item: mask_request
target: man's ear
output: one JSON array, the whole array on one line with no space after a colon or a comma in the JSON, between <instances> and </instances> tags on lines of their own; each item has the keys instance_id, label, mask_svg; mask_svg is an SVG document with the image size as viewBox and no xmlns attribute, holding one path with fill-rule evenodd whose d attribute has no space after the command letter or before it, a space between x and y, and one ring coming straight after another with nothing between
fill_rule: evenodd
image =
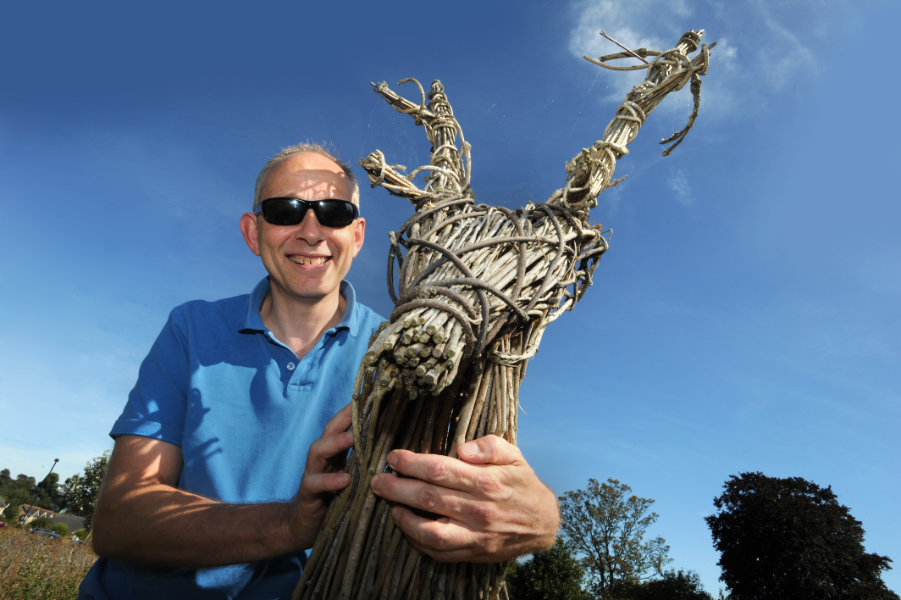
<instances>
[{"instance_id":1,"label":"man's ear","mask_svg":"<svg viewBox=\"0 0 901 600\"><path fill-rule=\"evenodd\" d=\"M356 219L354 237L355 235L354 244L354 251L353 256L356 257L362 247L365 236L365 228L366 222L364 218L361 217Z\"/></svg>"},{"instance_id":2,"label":"man's ear","mask_svg":"<svg viewBox=\"0 0 901 600\"><path fill-rule=\"evenodd\" d=\"M239 224L245 243L253 254L260 256L259 245L259 240L258 221L257 216L253 213L245 213L241 216Z\"/></svg>"}]
</instances>

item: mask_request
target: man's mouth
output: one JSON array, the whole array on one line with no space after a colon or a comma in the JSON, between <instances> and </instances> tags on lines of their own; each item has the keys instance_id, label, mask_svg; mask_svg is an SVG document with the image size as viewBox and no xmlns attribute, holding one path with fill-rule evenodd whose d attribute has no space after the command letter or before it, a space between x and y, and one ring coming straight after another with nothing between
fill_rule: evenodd
<instances>
[{"instance_id":1,"label":"man's mouth","mask_svg":"<svg viewBox=\"0 0 901 600\"><path fill-rule=\"evenodd\" d=\"M314 257L292 256L287 257L293 262L300 265L320 265L326 263L331 257Z\"/></svg>"}]
</instances>

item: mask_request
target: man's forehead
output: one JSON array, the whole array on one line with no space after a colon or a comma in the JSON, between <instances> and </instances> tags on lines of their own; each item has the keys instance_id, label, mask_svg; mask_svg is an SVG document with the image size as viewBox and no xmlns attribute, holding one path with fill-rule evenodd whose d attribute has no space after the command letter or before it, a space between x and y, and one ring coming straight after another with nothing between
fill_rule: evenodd
<instances>
[{"instance_id":1,"label":"man's forehead","mask_svg":"<svg viewBox=\"0 0 901 600\"><path fill-rule=\"evenodd\" d=\"M286 158L276 165L271 171L264 187L267 195L305 192L328 193L332 195L349 196L350 188L346 175L341 167L333 161L326 157L315 153L300 153Z\"/></svg>"}]
</instances>

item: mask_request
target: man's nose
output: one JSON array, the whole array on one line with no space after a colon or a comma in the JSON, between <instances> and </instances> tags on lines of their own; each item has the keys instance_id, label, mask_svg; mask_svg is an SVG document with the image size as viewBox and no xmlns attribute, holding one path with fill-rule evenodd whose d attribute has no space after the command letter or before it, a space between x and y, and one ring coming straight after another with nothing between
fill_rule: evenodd
<instances>
[{"instance_id":1,"label":"man's nose","mask_svg":"<svg viewBox=\"0 0 901 600\"><path fill-rule=\"evenodd\" d=\"M302 239L310 244L315 244L319 242L323 239L323 235L322 228L312 208L308 208L300 224L298 224L295 234L298 239Z\"/></svg>"}]
</instances>

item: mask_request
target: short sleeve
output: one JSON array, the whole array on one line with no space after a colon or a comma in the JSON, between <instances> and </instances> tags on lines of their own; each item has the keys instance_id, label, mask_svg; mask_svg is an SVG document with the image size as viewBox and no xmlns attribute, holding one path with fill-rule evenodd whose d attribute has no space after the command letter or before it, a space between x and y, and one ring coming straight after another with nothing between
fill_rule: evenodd
<instances>
[{"instance_id":1,"label":"short sleeve","mask_svg":"<svg viewBox=\"0 0 901 600\"><path fill-rule=\"evenodd\" d=\"M179 306L170 313L169 318L140 367L137 383L130 393L125 408L110 432L110 436L134 435L152 438L181 446L190 376L189 353L187 346L186 323Z\"/></svg>"}]
</instances>

